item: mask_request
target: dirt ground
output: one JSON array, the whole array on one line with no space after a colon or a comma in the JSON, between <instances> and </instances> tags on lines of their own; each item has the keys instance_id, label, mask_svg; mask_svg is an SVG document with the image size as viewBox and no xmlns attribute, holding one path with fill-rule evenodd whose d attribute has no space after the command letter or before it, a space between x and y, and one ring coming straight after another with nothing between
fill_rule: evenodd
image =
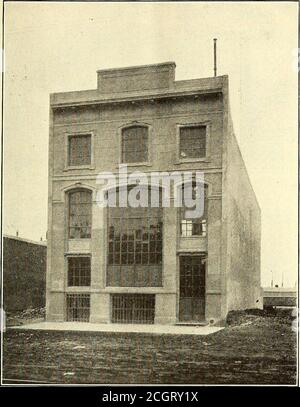
<instances>
[{"instance_id":1,"label":"dirt ground","mask_svg":"<svg viewBox=\"0 0 300 407\"><path fill-rule=\"evenodd\" d=\"M209 336L147 335L138 334L74 332L36 331L8 329L4 335L3 372L4 383L26 380L36 382L58 383L129 384L145 383L172 384L296 384L296 334L292 329L292 318L290 312L278 311L268 312L250 311L229 313L227 320L227 325L225 329Z\"/></svg>"}]
</instances>

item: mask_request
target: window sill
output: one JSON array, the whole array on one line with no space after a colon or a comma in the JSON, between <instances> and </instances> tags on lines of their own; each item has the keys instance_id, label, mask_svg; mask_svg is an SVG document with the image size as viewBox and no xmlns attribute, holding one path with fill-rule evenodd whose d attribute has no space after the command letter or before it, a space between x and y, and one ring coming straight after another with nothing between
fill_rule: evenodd
<instances>
[{"instance_id":1,"label":"window sill","mask_svg":"<svg viewBox=\"0 0 300 407\"><path fill-rule=\"evenodd\" d=\"M67 286L65 290L65 291L70 293L73 292L83 293L85 292L89 293L91 291L91 287L89 286Z\"/></svg>"},{"instance_id":2,"label":"window sill","mask_svg":"<svg viewBox=\"0 0 300 407\"><path fill-rule=\"evenodd\" d=\"M179 165L187 163L191 163L206 162L210 162L210 161L209 157L205 157L201 158L193 158L179 159L173 164L178 165Z\"/></svg>"},{"instance_id":3,"label":"window sill","mask_svg":"<svg viewBox=\"0 0 300 407\"><path fill-rule=\"evenodd\" d=\"M88 165L85 165L81 166L71 166L65 167L63 171L66 172L66 171L81 170L95 170L95 166Z\"/></svg>"},{"instance_id":4,"label":"window sill","mask_svg":"<svg viewBox=\"0 0 300 407\"><path fill-rule=\"evenodd\" d=\"M125 165L129 167L133 167L144 166L151 167L152 165L152 163L150 162L145 162L129 163L124 163L120 162L118 166L115 168L119 168L120 165Z\"/></svg>"},{"instance_id":5,"label":"window sill","mask_svg":"<svg viewBox=\"0 0 300 407\"><path fill-rule=\"evenodd\" d=\"M68 250L65 255L71 254L70 255L75 253L80 254L90 253L90 247L92 239L91 237L87 238L67 238L68 246Z\"/></svg>"},{"instance_id":6,"label":"window sill","mask_svg":"<svg viewBox=\"0 0 300 407\"><path fill-rule=\"evenodd\" d=\"M180 238L183 239L194 239L205 238L208 236L206 235L198 235L188 236L184 236L180 235Z\"/></svg>"}]
</instances>

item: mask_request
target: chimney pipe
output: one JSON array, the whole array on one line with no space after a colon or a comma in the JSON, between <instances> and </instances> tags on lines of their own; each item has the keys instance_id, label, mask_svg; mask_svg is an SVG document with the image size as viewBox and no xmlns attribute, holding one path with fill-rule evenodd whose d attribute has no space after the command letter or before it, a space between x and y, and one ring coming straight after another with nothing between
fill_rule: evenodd
<instances>
[{"instance_id":1,"label":"chimney pipe","mask_svg":"<svg viewBox=\"0 0 300 407\"><path fill-rule=\"evenodd\" d=\"M214 43L214 75L216 78L217 74L217 46L216 42L217 44L217 39L215 38L213 39Z\"/></svg>"}]
</instances>

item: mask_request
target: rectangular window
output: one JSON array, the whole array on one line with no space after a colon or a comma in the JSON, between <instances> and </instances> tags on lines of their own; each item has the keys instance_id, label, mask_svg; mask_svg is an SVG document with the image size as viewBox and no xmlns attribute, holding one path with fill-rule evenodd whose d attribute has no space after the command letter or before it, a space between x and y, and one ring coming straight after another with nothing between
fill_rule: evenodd
<instances>
[{"instance_id":1,"label":"rectangular window","mask_svg":"<svg viewBox=\"0 0 300 407\"><path fill-rule=\"evenodd\" d=\"M91 261L90 257L84 257L79 256L77 257L68 257L68 286L90 286L91 274Z\"/></svg>"},{"instance_id":2,"label":"rectangular window","mask_svg":"<svg viewBox=\"0 0 300 407\"><path fill-rule=\"evenodd\" d=\"M152 324L154 323L155 309L155 295L149 294L127 294L123 295L119 294L114 294L116 295L112 295L112 323L121 323Z\"/></svg>"},{"instance_id":3,"label":"rectangular window","mask_svg":"<svg viewBox=\"0 0 300 407\"><path fill-rule=\"evenodd\" d=\"M138 126L131 126L133 127L126 128L122 130L122 163L131 163L148 162L148 127Z\"/></svg>"},{"instance_id":4,"label":"rectangular window","mask_svg":"<svg viewBox=\"0 0 300 407\"><path fill-rule=\"evenodd\" d=\"M206 219L202 219L196 218L197 219L190 220L182 219L181 222L181 235L182 237L201 236L206 236Z\"/></svg>"},{"instance_id":5,"label":"rectangular window","mask_svg":"<svg viewBox=\"0 0 300 407\"><path fill-rule=\"evenodd\" d=\"M181 235L182 237L203 236L207 236L207 185L201 186L201 184L197 185L194 183L191 185L184 185L182 188L182 196L183 198L187 192L187 196L189 196L188 192L188 188L192 188L191 192L191 196L193 200L199 199L203 193L202 199L204 199L204 205L203 212L202 216L198 217L187 217L187 211L196 208L186 208L183 201L183 205L180 209L180 223Z\"/></svg>"},{"instance_id":6,"label":"rectangular window","mask_svg":"<svg viewBox=\"0 0 300 407\"><path fill-rule=\"evenodd\" d=\"M79 135L69 136L68 143L68 166L76 166L91 165L91 135Z\"/></svg>"},{"instance_id":7,"label":"rectangular window","mask_svg":"<svg viewBox=\"0 0 300 407\"><path fill-rule=\"evenodd\" d=\"M134 216L134 209L130 208L122 208L121 214L121 218L111 216L110 220L109 235L109 264L118 264L122 265L133 264L141 264L145 265L154 264L161 264L162 260L162 223L158 211L156 216L145 208L144 213L140 217Z\"/></svg>"},{"instance_id":8,"label":"rectangular window","mask_svg":"<svg viewBox=\"0 0 300 407\"><path fill-rule=\"evenodd\" d=\"M191 158L202 158L206 156L206 126L202 125L203 126L198 126L180 127L180 133L179 137L180 137L179 143L180 155L180 159Z\"/></svg>"},{"instance_id":9,"label":"rectangular window","mask_svg":"<svg viewBox=\"0 0 300 407\"><path fill-rule=\"evenodd\" d=\"M90 314L90 295L88 294L67 294L67 321L88 322L89 322Z\"/></svg>"}]
</instances>

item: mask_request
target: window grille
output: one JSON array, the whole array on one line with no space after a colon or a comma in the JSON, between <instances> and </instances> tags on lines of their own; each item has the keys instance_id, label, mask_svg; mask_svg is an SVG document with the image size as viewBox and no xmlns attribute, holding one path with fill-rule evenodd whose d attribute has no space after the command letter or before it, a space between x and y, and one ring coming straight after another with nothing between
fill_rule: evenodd
<instances>
[{"instance_id":1,"label":"window grille","mask_svg":"<svg viewBox=\"0 0 300 407\"><path fill-rule=\"evenodd\" d=\"M67 321L88 322L89 322L90 314L90 295L88 294L67 294Z\"/></svg>"},{"instance_id":2,"label":"window grille","mask_svg":"<svg viewBox=\"0 0 300 407\"><path fill-rule=\"evenodd\" d=\"M154 324L155 308L155 295L149 294L114 294L112 297L112 323L125 323L148 324Z\"/></svg>"}]
</instances>

